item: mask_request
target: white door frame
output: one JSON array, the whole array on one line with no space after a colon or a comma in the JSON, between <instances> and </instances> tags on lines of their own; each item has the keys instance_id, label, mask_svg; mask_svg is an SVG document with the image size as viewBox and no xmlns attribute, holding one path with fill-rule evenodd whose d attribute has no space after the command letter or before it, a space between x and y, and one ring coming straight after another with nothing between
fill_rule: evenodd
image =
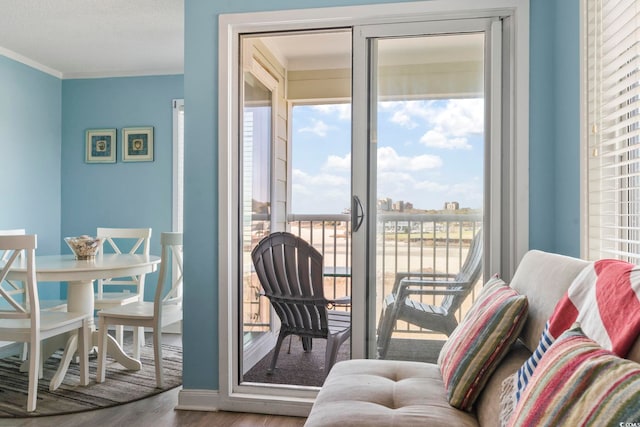
<instances>
[{"instance_id":1,"label":"white door frame","mask_svg":"<svg viewBox=\"0 0 640 427\"><path fill-rule=\"evenodd\" d=\"M510 136L515 143L507 161L514 165L511 191L513 195L511 217L504 219L511 232L512 259L509 265L515 264L528 248L528 140L529 0L434 0L387 4L219 15L219 71L218 75L219 173L218 203L219 209L219 350L219 391L213 404L217 409L306 416L317 392L308 388L292 386L284 387L238 385L233 380L237 365L238 330L234 316L238 301L237 274L238 270L238 244L237 233L239 222L237 215L238 193L236 186L238 170L238 150L239 102L237 90L239 82L239 37L244 33L348 27L360 25L473 18L508 17L514 22L509 27L511 38L512 63L503 65L508 68L512 77L509 88L513 94L510 105Z\"/></svg>"},{"instance_id":2,"label":"white door frame","mask_svg":"<svg viewBox=\"0 0 640 427\"><path fill-rule=\"evenodd\" d=\"M369 82L376 79L376 70L368 66L376 60L368 57L375 55L375 48L369 48L369 42L391 37L403 37L473 33L485 33L484 85L485 113L484 191L486 196L483 205L486 255L483 259L485 275L503 271L500 255L504 231L501 225L502 209L502 185L501 160L504 145L501 136L502 119L500 106L504 104L501 95L501 42L502 36L501 21L498 17L413 23L364 25L356 27L353 36L353 88L352 117L353 123L370 123L366 126L354 126L352 156L352 195L363 202L365 213L361 228L351 234L354 247L352 258L352 292L354 301L367 301L366 307L355 303L352 312L352 335L369 337L365 340L352 340L352 358L376 357L376 301L380 301L380 295L376 295L376 251L377 225L376 216L377 186L375 181L377 142L377 136L368 134L377 127L373 121L377 119L375 112L371 110L371 103L377 102L376 85Z\"/></svg>"}]
</instances>

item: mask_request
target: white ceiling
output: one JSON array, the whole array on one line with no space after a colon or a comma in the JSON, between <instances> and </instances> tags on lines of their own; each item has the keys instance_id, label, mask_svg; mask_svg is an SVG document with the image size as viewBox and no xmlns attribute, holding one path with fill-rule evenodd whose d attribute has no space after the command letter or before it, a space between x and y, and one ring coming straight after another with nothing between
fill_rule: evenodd
<instances>
[{"instance_id":1,"label":"white ceiling","mask_svg":"<svg viewBox=\"0 0 640 427\"><path fill-rule=\"evenodd\" d=\"M61 78L80 78L175 74L182 74L184 70L184 0L0 0L0 55L4 55ZM351 32L343 30L309 33L292 33L288 35L260 36L262 40L289 70L336 68L349 67L351 63ZM397 43L392 40L380 45L381 53L387 52L379 58L389 65L395 63L426 63L482 59L482 35L459 36L402 39Z\"/></svg>"},{"instance_id":2,"label":"white ceiling","mask_svg":"<svg viewBox=\"0 0 640 427\"><path fill-rule=\"evenodd\" d=\"M184 40L184 0L0 0L0 54L22 62L61 78L105 77L118 76L172 74L183 74Z\"/></svg>"}]
</instances>

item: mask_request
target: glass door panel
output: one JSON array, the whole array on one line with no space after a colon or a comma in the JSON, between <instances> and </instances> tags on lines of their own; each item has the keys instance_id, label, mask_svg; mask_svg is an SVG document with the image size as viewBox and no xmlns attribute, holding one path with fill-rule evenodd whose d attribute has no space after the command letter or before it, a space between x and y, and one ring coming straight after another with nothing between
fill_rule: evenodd
<instances>
[{"instance_id":1,"label":"glass door panel","mask_svg":"<svg viewBox=\"0 0 640 427\"><path fill-rule=\"evenodd\" d=\"M369 147L368 154L368 257L369 357L436 362L441 347L454 327L468 309L481 285L482 238L479 234L478 251L471 251L473 239L482 229L484 215L485 159L485 31L412 36L372 37L368 39ZM472 285L451 283L468 273Z\"/></svg>"},{"instance_id":2,"label":"glass door panel","mask_svg":"<svg viewBox=\"0 0 640 427\"><path fill-rule=\"evenodd\" d=\"M240 167L241 183L241 205L242 275L238 292L242 302L238 322L240 327L239 346L239 381L243 386L263 388L275 383L281 388L291 386L297 392L304 388L317 388L324 382L327 339L318 331L312 341L303 342L300 335L288 335L277 353L275 348L281 327L280 318L264 293L253 267L251 253L262 238L273 232L287 231L306 241L322 255L324 295L329 300L340 299L340 304L328 304L332 319L339 310L341 316L350 311L350 216L348 212L350 197L350 166L351 130L350 121L351 35L349 29L337 29L330 31L306 31L277 34L244 35L242 39L244 72ZM309 306L289 304L278 313L301 326ZM331 63L308 56L309 46L321 47L330 45L339 52L330 52ZM341 344L336 360L345 360L351 356L348 341ZM276 368L270 369L276 353Z\"/></svg>"},{"instance_id":3,"label":"glass door panel","mask_svg":"<svg viewBox=\"0 0 640 427\"><path fill-rule=\"evenodd\" d=\"M260 297L260 285L253 269L251 258L251 251L263 236L269 234L271 227L271 190L272 126L272 91L250 72L244 72L242 124L241 188L241 206L242 274L241 287L242 303L240 309L241 342L244 365L248 366L253 363L253 359L261 355L259 343L267 338L272 331L270 308L267 300Z\"/></svg>"}]
</instances>

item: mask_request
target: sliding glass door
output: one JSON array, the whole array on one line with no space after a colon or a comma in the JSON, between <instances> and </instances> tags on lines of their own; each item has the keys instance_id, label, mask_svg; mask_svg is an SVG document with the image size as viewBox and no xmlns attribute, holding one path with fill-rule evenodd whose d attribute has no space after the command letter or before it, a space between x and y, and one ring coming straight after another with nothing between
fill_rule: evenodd
<instances>
[{"instance_id":1,"label":"sliding glass door","mask_svg":"<svg viewBox=\"0 0 640 427\"><path fill-rule=\"evenodd\" d=\"M472 303L482 283L482 250L485 245L482 237L491 177L485 172L490 164L491 142L490 103L487 88L492 73L487 58L491 31L499 29L489 20L440 22L427 24L365 26L356 30L354 64L354 172L353 176L354 218L363 216L362 226L354 232L354 298L366 302L354 311L355 336L367 338L353 342L363 357L436 362L442 344ZM467 269L471 277L471 286L451 283Z\"/></svg>"},{"instance_id":2,"label":"sliding glass door","mask_svg":"<svg viewBox=\"0 0 640 427\"><path fill-rule=\"evenodd\" d=\"M263 369L270 362L280 324L256 277L249 254L263 236L275 231L289 231L309 241L324 257L325 295L351 297L329 307L351 313L351 337L341 346L346 358L377 358L433 361L453 322L465 315L485 277L496 272L509 279L528 244L527 144L528 68L527 11L508 1L512 6L498 10L469 2L461 6L439 1L417 3L415 17L404 8L399 15L389 6L357 8L361 18L344 18L339 7L324 15L321 9L220 17L220 188L220 276L220 409L306 415L319 387L300 380L302 365L279 365L280 379ZM432 279L466 272L469 260L473 260L474 283L462 299L454 303L430 289L410 297L411 304L438 312L453 306L446 328L432 327L399 314L389 315L402 274L412 273ZM324 352L319 337L301 358L312 362L323 382ZM279 360L304 348L298 337L285 339Z\"/></svg>"}]
</instances>

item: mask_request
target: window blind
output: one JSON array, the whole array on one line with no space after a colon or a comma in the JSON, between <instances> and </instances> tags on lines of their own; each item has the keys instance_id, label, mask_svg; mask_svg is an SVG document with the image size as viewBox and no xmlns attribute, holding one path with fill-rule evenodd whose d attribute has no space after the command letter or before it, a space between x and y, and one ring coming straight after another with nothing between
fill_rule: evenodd
<instances>
[{"instance_id":1,"label":"window blind","mask_svg":"<svg viewBox=\"0 0 640 427\"><path fill-rule=\"evenodd\" d=\"M587 228L586 257L590 259L611 258L622 259L636 264L640 263L640 0L586 0L586 32L586 90L588 137L586 178L587 192Z\"/></svg>"}]
</instances>

